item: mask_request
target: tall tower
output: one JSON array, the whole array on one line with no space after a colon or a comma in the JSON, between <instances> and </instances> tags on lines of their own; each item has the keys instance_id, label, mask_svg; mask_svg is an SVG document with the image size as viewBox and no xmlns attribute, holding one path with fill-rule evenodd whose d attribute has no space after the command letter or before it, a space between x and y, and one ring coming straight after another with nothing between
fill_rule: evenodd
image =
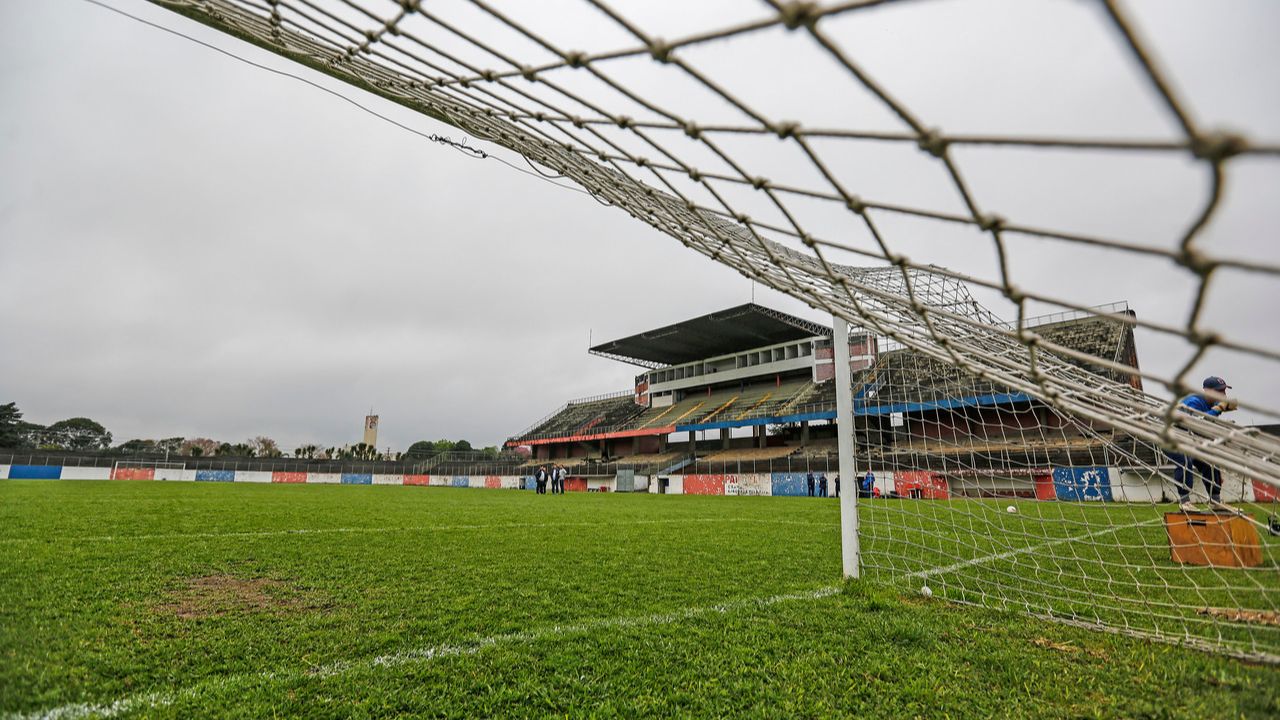
<instances>
[{"instance_id":1,"label":"tall tower","mask_svg":"<svg viewBox=\"0 0 1280 720\"><path fill-rule=\"evenodd\" d=\"M365 419L363 439L363 443L372 447L377 447L377 438L379 415L369 414Z\"/></svg>"}]
</instances>

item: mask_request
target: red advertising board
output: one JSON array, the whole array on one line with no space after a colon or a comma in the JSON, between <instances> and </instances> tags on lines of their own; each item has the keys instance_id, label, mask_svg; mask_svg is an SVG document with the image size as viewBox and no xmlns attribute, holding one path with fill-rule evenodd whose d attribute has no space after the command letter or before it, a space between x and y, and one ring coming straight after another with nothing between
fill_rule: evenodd
<instances>
[{"instance_id":1,"label":"red advertising board","mask_svg":"<svg viewBox=\"0 0 1280 720\"><path fill-rule=\"evenodd\" d=\"M928 499L948 499L950 494L946 479L936 473L928 471L900 471L895 473L895 492L904 497Z\"/></svg>"}]
</instances>

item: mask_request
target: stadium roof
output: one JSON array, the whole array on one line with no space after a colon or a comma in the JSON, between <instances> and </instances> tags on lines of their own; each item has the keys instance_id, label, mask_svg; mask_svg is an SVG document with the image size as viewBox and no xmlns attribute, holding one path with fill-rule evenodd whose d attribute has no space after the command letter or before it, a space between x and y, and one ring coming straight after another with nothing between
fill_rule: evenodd
<instances>
[{"instance_id":1,"label":"stadium roof","mask_svg":"<svg viewBox=\"0 0 1280 720\"><path fill-rule=\"evenodd\" d=\"M749 303L591 347L590 353L652 368L680 364L766 346L822 335L831 336L830 328L753 303Z\"/></svg>"}]
</instances>

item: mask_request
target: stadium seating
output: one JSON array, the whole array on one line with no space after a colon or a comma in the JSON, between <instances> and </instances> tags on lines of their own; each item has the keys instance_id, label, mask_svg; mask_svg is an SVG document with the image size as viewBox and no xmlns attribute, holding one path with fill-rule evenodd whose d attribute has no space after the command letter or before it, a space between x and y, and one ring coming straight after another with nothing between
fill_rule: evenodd
<instances>
[{"instance_id":1,"label":"stadium seating","mask_svg":"<svg viewBox=\"0 0 1280 720\"><path fill-rule=\"evenodd\" d=\"M780 383L771 378L743 386L695 390L669 406L651 407L636 405L631 392L570 402L512 440L565 438L713 423L746 424L765 418L834 413L836 406L836 388L833 382L814 382L808 377L793 377ZM984 405L1010 408L1009 388L970 375L960 368L904 348L880 352L874 365L854 373L852 384L856 405L867 407L977 399ZM1113 357L1118 363L1127 364L1132 347L1124 320L1110 316L1089 316L1085 318L1058 319L1032 327L1049 340L1096 356ZM1130 374L1085 365L1088 369L1120 382L1130 383ZM998 446L1006 434L998 423L986 427L986 441ZM884 437L873 443L890 446L887 452L911 452L909 447L893 448L891 433L882 433ZM805 455L826 454L827 447L805 448ZM1024 437L1018 424L1010 425L1012 435Z\"/></svg>"},{"instance_id":2,"label":"stadium seating","mask_svg":"<svg viewBox=\"0 0 1280 720\"><path fill-rule=\"evenodd\" d=\"M636 405L631 394L624 394L613 397L570 402L563 408L520 435L527 438L546 437L564 437L583 434L591 431L600 432L607 428L614 428L625 424L646 410L642 406Z\"/></svg>"}]
</instances>

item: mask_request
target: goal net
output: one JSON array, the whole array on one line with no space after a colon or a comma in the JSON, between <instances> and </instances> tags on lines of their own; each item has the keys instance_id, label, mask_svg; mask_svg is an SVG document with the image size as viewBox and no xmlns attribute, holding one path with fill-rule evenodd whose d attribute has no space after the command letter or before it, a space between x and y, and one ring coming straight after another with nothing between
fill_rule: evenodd
<instances>
[{"instance_id":1,"label":"goal net","mask_svg":"<svg viewBox=\"0 0 1280 720\"><path fill-rule=\"evenodd\" d=\"M153 0L158 4L520 155L545 176L578 187L719 263L850 323L857 478L844 478L843 492L865 489L860 509L863 575L958 602L1015 609L1034 616L1186 644L1271 662L1280 661L1280 561L1271 527L1280 477L1277 439L1254 426L1275 421L1280 345L1258 301L1277 294L1280 259L1256 239L1266 203L1257 192L1227 193L1229 170L1255 189L1274 171L1280 144L1253 129L1227 134L1202 123L1122 3L1011 3L972 19L966 3L803 2L628 4L583 0L546 8L543 3L391 0ZM1220 417L1180 409L1208 375L1241 385L1238 410ZM1209 495L1236 508L1209 513ZM1097 303L1130 298L1135 308ZM788 411L815 399L788 398ZM1178 511L1184 495L1197 512Z\"/></svg>"},{"instance_id":2,"label":"goal net","mask_svg":"<svg viewBox=\"0 0 1280 720\"><path fill-rule=\"evenodd\" d=\"M117 460L113 465L110 478L115 480L182 480L182 474L185 469L185 463L179 462L155 461L131 459L129 460Z\"/></svg>"}]
</instances>

